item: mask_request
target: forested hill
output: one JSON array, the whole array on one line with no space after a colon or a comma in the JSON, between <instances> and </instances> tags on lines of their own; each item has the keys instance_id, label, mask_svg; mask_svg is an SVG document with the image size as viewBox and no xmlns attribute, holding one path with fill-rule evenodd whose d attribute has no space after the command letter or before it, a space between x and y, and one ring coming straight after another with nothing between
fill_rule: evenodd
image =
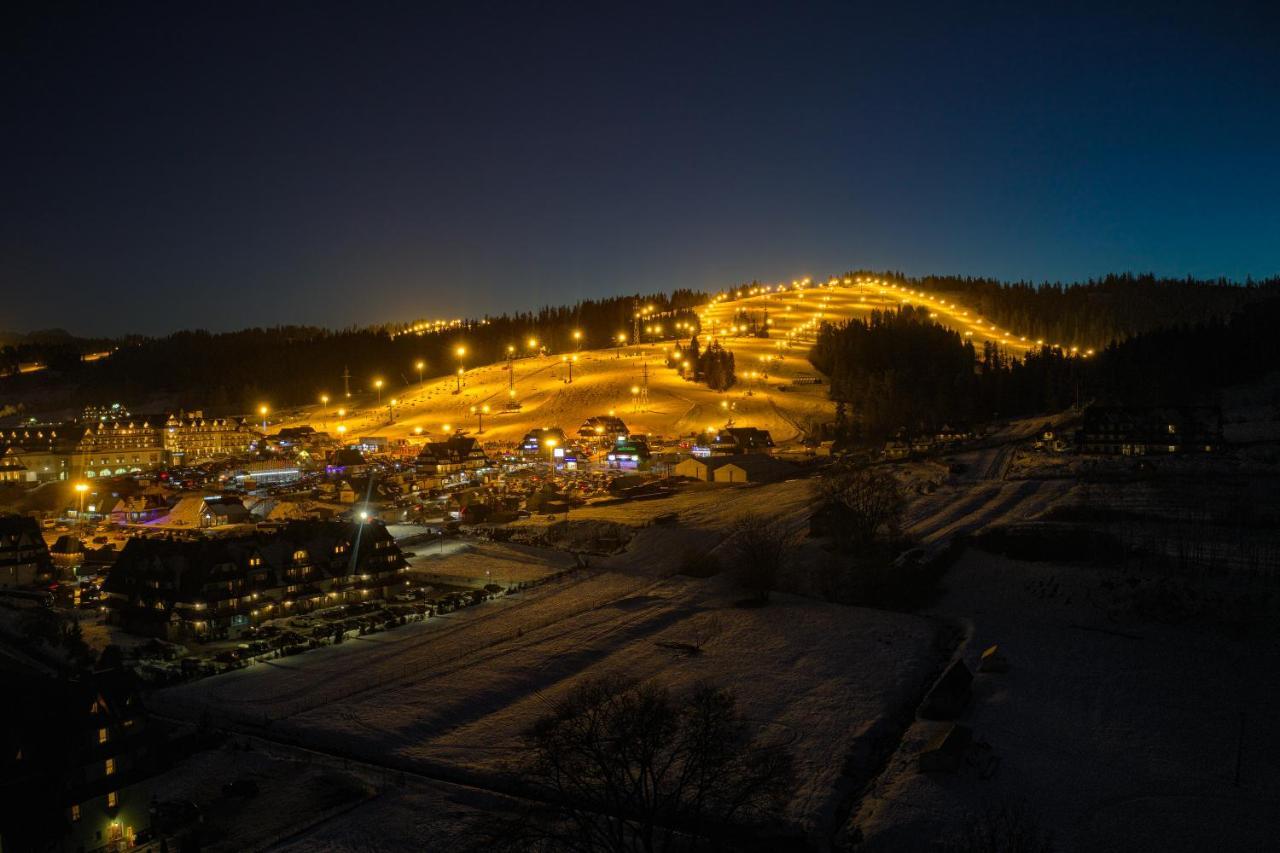
<instances>
[{"instance_id":1,"label":"forested hill","mask_svg":"<svg viewBox=\"0 0 1280 853\"><path fill-rule=\"evenodd\" d=\"M612 346L620 332L630 337L636 305L653 309L654 322L695 321L692 308L705 300L705 294L684 290L668 294L637 295L585 301L574 305L467 321L438 328L426 325L419 334L412 330L416 322L337 331L299 326L248 329L235 332L184 331L158 338L133 338L117 342L111 357L84 364L73 347L45 351L32 347L24 351L25 358L46 360L51 368L39 377L13 378L15 382L63 381L75 388L70 405L124 401L137 408L160 396L174 404L221 412L244 412L267 400L275 407L313 403L322 392L337 397L343 386L342 374L349 368L353 393L369 389L374 378L381 377L391 389L417 380L417 361L425 361L425 377L451 373L461 364L469 367L501 360L510 344L526 355L531 337L551 351L570 351L577 346L596 348ZM464 358L456 355L458 345L467 348ZM573 331L581 331L581 341L575 341Z\"/></svg>"},{"instance_id":2,"label":"forested hill","mask_svg":"<svg viewBox=\"0 0 1280 853\"><path fill-rule=\"evenodd\" d=\"M873 312L866 319L822 325L810 354L811 364L831 378L830 395L837 405L837 431L845 442L875 442L901 431L911 434L930 434L945 426L1058 411L1075 402L1095 401L1119 405L1179 405L1216 403L1223 388L1256 381L1280 369L1280 350L1270 338L1280 323L1280 297L1252 301L1233 315L1142 332L1110 346L1089 359L1046 347L1021 354L1003 352L989 342L980 352L966 339L930 319L927 309L910 306L891 312Z\"/></svg>"},{"instance_id":3,"label":"forested hill","mask_svg":"<svg viewBox=\"0 0 1280 853\"><path fill-rule=\"evenodd\" d=\"M1223 280L1171 279L1145 275L1119 274L1072 284L1055 283L1001 282L993 279L952 276L928 276L913 278L898 273L848 272L845 276L873 276L952 299L1000 325L1032 338L1069 347L1098 348L1154 329L1197 324L1210 319L1228 317L1250 302L1280 294L1280 277L1239 283Z\"/></svg>"}]
</instances>

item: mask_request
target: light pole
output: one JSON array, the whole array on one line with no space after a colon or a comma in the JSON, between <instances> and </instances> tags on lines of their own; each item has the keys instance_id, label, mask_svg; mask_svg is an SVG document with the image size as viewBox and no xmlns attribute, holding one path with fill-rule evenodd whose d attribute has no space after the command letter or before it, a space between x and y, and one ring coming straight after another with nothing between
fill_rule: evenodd
<instances>
[{"instance_id":1,"label":"light pole","mask_svg":"<svg viewBox=\"0 0 1280 853\"><path fill-rule=\"evenodd\" d=\"M625 345L627 338L626 333L620 333L616 336L617 346L615 358L621 358L621 348Z\"/></svg>"},{"instance_id":2,"label":"light pole","mask_svg":"<svg viewBox=\"0 0 1280 853\"><path fill-rule=\"evenodd\" d=\"M377 402L380 406L380 396L382 388L384 383L382 379L380 378L374 380L374 385L376 390L377 396Z\"/></svg>"},{"instance_id":3,"label":"light pole","mask_svg":"<svg viewBox=\"0 0 1280 853\"><path fill-rule=\"evenodd\" d=\"M478 434L483 434L484 430L483 421L483 416L491 410L488 404L484 404L478 407L473 404L470 408L471 413L477 415L478 419Z\"/></svg>"},{"instance_id":4,"label":"light pole","mask_svg":"<svg viewBox=\"0 0 1280 853\"><path fill-rule=\"evenodd\" d=\"M554 451L559 442L554 438L545 438L544 443L548 450L548 455L549 461L554 469Z\"/></svg>"},{"instance_id":5,"label":"light pole","mask_svg":"<svg viewBox=\"0 0 1280 853\"><path fill-rule=\"evenodd\" d=\"M573 381L573 366L579 358L576 354L570 357L562 355L561 360L568 366L568 371L567 384L571 384Z\"/></svg>"},{"instance_id":6,"label":"light pole","mask_svg":"<svg viewBox=\"0 0 1280 853\"><path fill-rule=\"evenodd\" d=\"M419 383L422 384L424 380L424 375L423 377L425 366L426 366L425 361L420 359L416 363L416 367L419 377Z\"/></svg>"},{"instance_id":7,"label":"light pole","mask_svg":"<svg viewBox=\"0 0 1280 853\"><path fill-rule=\"evenodd\" d=\"M262 418L262 431L264 435L266 434L267 424L266 418L269 410L267 405L264 404L259 406L259 413Z\"/></svg>"},{"instance_id":8,"label":"light pole","mask_svg":"<svg viewBox=\"0 0 1280 853\"><path fill-rule=\"evenodd\" d=\"M575 348L580 350L581 346L582 336L581 330L574 330L572 334L573 339L575 343Z\"/></svg>"},{"instance_id":9,"label":"light pole","mask_svg":"<svg viewBox=\"0 0 1280 853\"><path fill-rule=\"evenodd\" d=\"M465 365L461 363L457 371L456 388L455 393L460 393L462 385L461 382L463 374L465 370ZM455 355L461 362L464 358L466 354L466 347L460 345L455 348Z\"/></svg>"},{"instance_id":10,"label":"light pole","mask_svg":"<svg viewBox=\"0 0 1280 853\"><path fill-rule=\"evenodd\" d=\"M527 342L527 346L531 351L531 355L537 355L537 351L539 343L538 339L535 337L530 337Z\"/></svg>"},{"instance_id":11,"label":"light pole","mask_svg":"<svg viewBox=\"0 0 1280 853\"><path fill-rule=\"evenodd\" d=\"M389 423L394 423L395 417L394 409L398 403L398 398L392 398L389 403Z\"/></svg>"},{"instance_id":12,"label":"light pole","mask_svg":"<svg viewBox=\"0 0 1280 853\"><path fill-rule=\"evenodd\" d=\"M84 497L89 487L86 483L80 482L74 485L74 490L77 492L79 501L78 505L77 522L83 532L83 517Z\"/></svg>"}]
</instances>

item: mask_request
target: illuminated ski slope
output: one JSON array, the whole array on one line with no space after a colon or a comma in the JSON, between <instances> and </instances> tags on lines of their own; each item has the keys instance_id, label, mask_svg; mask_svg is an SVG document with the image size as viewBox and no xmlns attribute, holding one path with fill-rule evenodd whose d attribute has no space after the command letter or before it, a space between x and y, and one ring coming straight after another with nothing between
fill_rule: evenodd
<instances>
[{"instance_id":1,"label":"illuminated ski slope","mask_svg":"<svg viewBox=\"0 0 1280 853\"><path fill-rule=\"evenodd\" d=\"M807 347L796 347L772 362L768 377L746 375L751 366L740 356L737 385L728 392L714 392L704 385L685 380L663 363L672 341L616 349L580 351L573 366L573 382L568 382L569 368L561 353L514 360L514 397L521 405L519 412L503 412L509 397L507 362L466 369L459 394L456 376L440 377L398 388L383 387L380 406L371 393L310 408L281 426L306 424L348 439L364 436L440 438L461 428L477 436L483 413L483 440L513 444L534 427L559 426L572 435L589 416L616 413L633 431L671 437L723 426L727 421L770 429L782 442L798 437L800 424L831 419L834 409L823 386L810 385L782 391L777 387L799 376L814 374L807 360Z\"/></svg>"},{"instance_id":2,"label":"illuminated ski slope","mask_svg":"<svg viewBox=\"0 0 1280 853\"><path fill-rule=\"evenodd\" d=\"M703 333L718 333L736 351L744 339L737 335L742 329L737 318L742 311L755 316L757 322L763 322L766 310L771 339L776 346L776 340L788 340L797 345L811 346L820 323L865 318L871 311L897 308L907 305L925 307L936 322L954 329L979 346L988 340L1014 352L1046 345L1061 348L1057 343L1029 339L1016 330L1003 329L962 305L928 293L869 278L845 278L815 284L806 279L786 284L737 289L717 296L701 311Z\"/></svg>"},{"instance_id":3,"label":"illuminated ski slope","mask_svg":"<svg viewBox=\"0 0 1280 853\"><path fill-rule=\"evenodd\" d=\"M804 282L723 293L701 309L701 345L717 340L735 353L738 384L728 392L716 392L681 377L664 363L675 341L518 358L514 365L514 396L510 395L507 361L469 368L463 373L460 392L454 374L382 390L380 405L370 393L312 408L283 425L305 424L350 439L365 436L438 439L460 429L501 444L515 443L531 428L557 426L572 434L589 416L615 413L635 432L674 437L723 426L729 421L770 430L781 443L802 437L805 427L834 418L826 386L802 383L819 378L806 357L820 323L868 316L871 311L911 304L926 306L937 321L961 332L975 342L994 341L1014 351L1039 344L997 327L959 305L868 279L815 284ZM743 311L770 330L767 339L748 334ZM511 398L521 403L518 412L503 411ZM466 346L464 333L459 332L458 346ZM576 356L569 383L569 360Z\"/></svg>"}]
</instances>

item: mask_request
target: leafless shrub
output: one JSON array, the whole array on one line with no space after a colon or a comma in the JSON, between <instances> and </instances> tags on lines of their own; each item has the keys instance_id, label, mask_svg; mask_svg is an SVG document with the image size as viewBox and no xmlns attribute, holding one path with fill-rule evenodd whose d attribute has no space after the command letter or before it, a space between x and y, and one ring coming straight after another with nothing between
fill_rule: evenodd
<instances>
[{"instance_id":1,"label":"leafless shrub","mask_svg":"<svg viewBox=\"0 0 1280 853\"><path fill-rule=\"evenodd\" d=\"M749 514L739 518L731 528L728 547L733 556L738 576L743 586L754 593L760 602L767 602L772 591L777 588L778 577L786 565L789 550L798 538L785 522L777 518L761 515Z\"/></svg>"},{"instance_id":2,"label":"leafless shrub","mask_svg":"<svg viewBox=\"0 0 1280 853\"><path fill-rule=\"evenodd\" d=\"M843 465L835 468L822 478L817 489L820 501L839 515L839 523L832 526L837 540L843 546L869 546L882 534L890 537L897 536L905 501L900 485L892 473L886 470L862 466Z\"/></svg>"},{"instance_id":3,"label":"leafless shrub","mask_svg":"<svg viewBox=\"0 0 1280 853\"><path fill-rule=\"evenodd\" d=\"M1052 853L1054 847L1051 835L1042 830L1023 802L1002 804L981 814L970 815L957 834L944 842L943 849L947 853Z\"/></svg>"},{"instance_id":4,"label":"leafless shrub","mask_svg":"<svg viewBox=\"0 0 1280 853\"><path fill-rule=\"evenodd\" d=\"M661 686L616 678L583 681L526 735L530 758L523 774L542 806L508 823L495 846L511 850L558 851L665 851L689 849L731 831L730 827L758 823L775 815L787 796L791 775L791 755L781 746L756 743L737 710L732 692L703 684L678 699Z\"/></svg>"}]
</instances>

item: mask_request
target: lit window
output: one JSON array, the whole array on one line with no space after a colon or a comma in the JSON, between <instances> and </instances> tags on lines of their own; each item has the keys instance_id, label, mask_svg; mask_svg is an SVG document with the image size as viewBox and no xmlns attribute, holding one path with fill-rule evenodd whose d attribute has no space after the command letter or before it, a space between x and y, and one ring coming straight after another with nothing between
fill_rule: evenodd
<instances>
[{"instance_id":1,"label":"lit window","mask_svg":"<svg viewBox=\"0 0 1280 853\"><path fill-rule=\"evenodd\" d=\"M118 796L118 792L114 791L108 793L107 804L108 808L114 808L118 806L119 801Z\"/></svg>"},{"instance_id":2,"label":"lit window","mask_svg":"<svg viewBox=\"0 0 1280 853\"><path fill-rule=\"evenodd\" d=\"M73 804L71 808L71 820L74 822L80 820L81 816L81 808L79 804Z\"/></svg>"},{"instance_id":3,"label":"lit window","mask_svg":"<svg viewBox=\"0 0 1280 853\"><path fill-rule=\"evenodd\" d=\"M98 732L98 743L102 744L108 742L108 730L105 728L100 728Z\"/></svg>"},{"instance_id":4,"label":"lit window","mask_svg":"<svg viewBox=\"0 0 1280 853\"><path fill-rule=\"evenodd\" d=\"M112 757L105 760L105 774L109 776L110 775L114 774L116 768L115 765L115 761Z\"/></svg>"}]
</instances>

